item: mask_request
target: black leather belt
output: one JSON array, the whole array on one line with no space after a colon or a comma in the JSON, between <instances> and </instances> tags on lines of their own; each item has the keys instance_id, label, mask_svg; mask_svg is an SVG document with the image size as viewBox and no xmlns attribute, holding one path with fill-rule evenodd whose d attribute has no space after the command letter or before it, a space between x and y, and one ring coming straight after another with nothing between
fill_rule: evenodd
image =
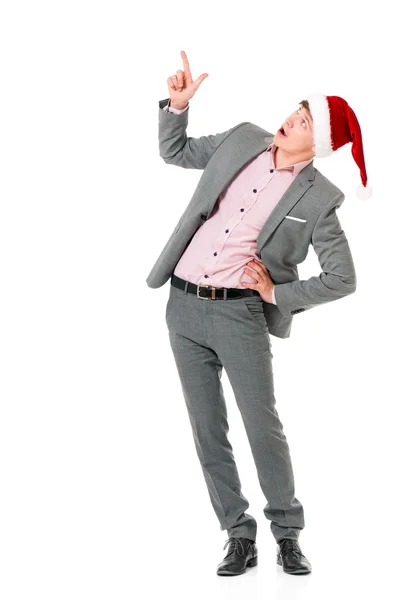
<instances>
[{"instance_id":1,"label":"black leather belt","mask_svg":"<svg viewBox=\"0 0 418 600\"><path fill-rule=\"evenodd\" d=\"M195 294L198 298L206 300L225 300L251 296L260 296L259 292L255 290L247 288L218 288L211 286L201 285L197 285L176 276L177 275L172 274L171 279L171 285L183 290L186 288L186 292Z\"/></svg>"}]
</instances>

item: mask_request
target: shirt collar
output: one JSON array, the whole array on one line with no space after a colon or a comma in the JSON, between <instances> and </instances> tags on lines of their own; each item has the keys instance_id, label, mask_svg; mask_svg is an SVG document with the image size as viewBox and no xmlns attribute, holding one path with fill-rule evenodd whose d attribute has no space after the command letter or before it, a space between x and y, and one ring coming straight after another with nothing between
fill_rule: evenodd
<instances>
[{"instance_id":1,"label":"shirt collar","mask_svg":"<svg viewBox=\"0 0 418 600\"><path fill-rule=\"evenodd\" d=\"M313 158L311 158L311 159L299 162L294 164L284 168L286 168L290 169L291 168L293 169L292 173L295 178L298 174L299 174L301 170L311 162L312 162ZM266 151L269 151L274 152L276 147L277 147L273 141L268 147Z\"/></svg>"}]
</instances>

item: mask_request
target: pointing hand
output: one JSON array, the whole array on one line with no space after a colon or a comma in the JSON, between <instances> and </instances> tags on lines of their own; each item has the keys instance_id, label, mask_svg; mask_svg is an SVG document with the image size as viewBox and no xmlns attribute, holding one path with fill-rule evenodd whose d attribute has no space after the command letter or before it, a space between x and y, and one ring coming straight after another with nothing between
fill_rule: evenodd
<instances>
[{"instance_id":1,"label":"pointing hand","mask_svg":"<svg viewBox=\"0 0 418 600\"><path fill-rule=\"evenodd\" d=\"M181 50L181 55L182 57L184 70L177 70L176 75L170 76L167 80L171 102L171 105L175 107L186 107L189 100L192 98L202 82L208 75L207 73L203 73L194 81L193 81L187 56L185 52Z\"/></svg>"}]
</instances>

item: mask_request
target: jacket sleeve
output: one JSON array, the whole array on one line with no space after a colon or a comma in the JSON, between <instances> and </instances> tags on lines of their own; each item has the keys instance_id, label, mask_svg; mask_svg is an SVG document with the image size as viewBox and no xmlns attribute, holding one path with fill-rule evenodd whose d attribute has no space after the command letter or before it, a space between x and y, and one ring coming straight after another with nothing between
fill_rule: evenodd
<instances>
[{"instance_id":1,"label":"jacket sleeve","mask_svg":"<svg viewBox=\"0 0 418 600\"><path fill-rule=\"evenodd\" d=\"M296 280L291 282L275 285L274 290L277 306L285 317L312 308L317 305L336 300L353 293L356 289L356 274L351 252L346 236L341 227L336 211L344 200L344 194L340 193L330 201L318 218L312 234L312 244L321 266L322 272L317 276L313 276L306 280Z\"/></svg>"},{"instance_id":2,"label":"jacket sleeve","mask_svg":"<svg viewBox=\"0 0 418 600\"><path fill-rule=\"evenodd\" d=\"M235 126L224 132L212 135L204 136L198 138L188 137L186 131L188 124L188 119L189 107L179 114L164 109L169 102L169 98L159 101L159 151L160 155L166 163L185 168L194 169L204 169L213 154L226 138L236 129L246 122L242 122Z\"/></svg>"}]
</instances>

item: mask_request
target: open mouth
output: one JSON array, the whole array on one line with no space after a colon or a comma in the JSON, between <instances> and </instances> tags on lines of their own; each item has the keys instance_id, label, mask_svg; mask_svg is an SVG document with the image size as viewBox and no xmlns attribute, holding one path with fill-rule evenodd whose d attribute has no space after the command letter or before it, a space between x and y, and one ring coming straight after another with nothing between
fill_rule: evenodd
<instances>
[{"instance_id":1,"label":"open mouth","mask_svg":"<svg viewBox=\"0 0 418 600\"><path fill-rule=\"evenodd\" d=\"M279 132L282 136L287 137L283 127L282 126L279 130Z\"/></svg>"}]
</instances>

